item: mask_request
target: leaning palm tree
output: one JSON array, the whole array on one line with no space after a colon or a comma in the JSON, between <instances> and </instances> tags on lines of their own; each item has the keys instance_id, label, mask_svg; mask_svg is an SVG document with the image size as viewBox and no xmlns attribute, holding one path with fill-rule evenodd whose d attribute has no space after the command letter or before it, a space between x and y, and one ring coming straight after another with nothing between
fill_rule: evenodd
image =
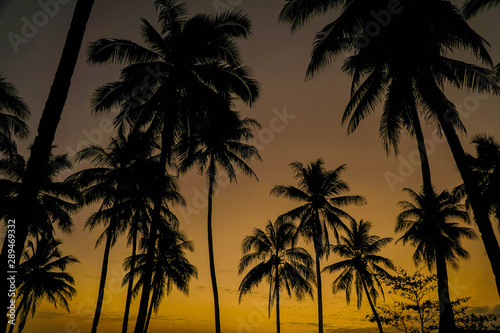
<instances>
[{"instance_id":1,"label":"leaning palm tree","mask_svg":"<svg viewBox=\"0 0 500 333\"><path fill-rule=\"evenodd\" d=\"M270 316L273 304L276 304L276 319L277 333L280 333L280 293L284 288L291 298L292 293L301 300L307 293L313 298L313 287L314 279L313 260L306 250L295 246L296 239L295 235L296 229L293 223L278 219L274 222L268 221L265 230L255 228L251 236L246 236L242 243L243 256L239 263L238 274L242 274L250 265L256 262L255 266L245 275L239 287L240 294L239 303L243 296L250 292L264 280L270 283L269 292L268 315Z\"/></svg>"},{"instance_id":2,"label":"leaning palm tree","mask_svg":"<svg viewBox=\"0 0 500 333\"><path fill-rule=\"evenodd\" d=\"M300 202L302 205L280 216L280 218L288 221L298 219L299 223L297 233L303 236L308 241L313 241L315 255L318 307L318 321L319 333L323 332L323 315L321 273L320 260L330 253L330 244L328 227L332 227L337 241L339 230L348 230L342 219L352 220L352 217L340 208L352 204L363 205L367 202L362 196L352 195L343 195L350 190L347 183L340 178L345 169L345 164L334 170L325 169L323 160L319 159L305 166L299 162L294 162L290 164L295 174L295 179L299 182L299 187L292 186L278 185L272 189L271 194L277 196Z\"/></svg>"},{"instance_id":3,"label":"leaning palm tree","mask_svg":"<svg viewBox=\"0 0 500 333\"><path fill-rule=\"evenodd\" d=\"M338 271L342 271L332 284L333 293L345 289L347 302L349 305L351 292L354 285L357 296L357 308L361 307L364 292L371 308L380 333L383 333L381 322L375 307L376 301L379 295L379 290L383 294L382 286L379 277L386 277L391 275L380 265L384 265L387 268L395 270L395 266L391 260L376 254L381 251L381 249L392 241L392 238L381 238L378 236L369 234L372 224L371 222L361 220L358 224L356 221L352 220L346 237L341 236L341 244L332 247L332 252L346 259L327 266L322 270L331 273Z\"/></svg>"},{"instance_id":4,"label":"leaning palm tree","mask_svg":"<svg viewBox=\"0 0 500 333\"><path fill-rule=\"evenodd\" d=\"M258 178L247 163L252 159L262 160L256 148L246 142L253 138L252 128L260 126L255 120L247 118L241 119L238 113L230 109L226 103L220 103L221 110L208 110L198 123L193 125L195 129L191 137L185 133L182 140L177 147L180 153L180 171L184 172L194 165L206 176L208 189L208 209L207 218L208 250L210 270L216 317L216 331L220 331L220 317L214 253L214 245L212 229L213 209L213 197L218 185L219 169L226 173L231 183L235 181L239 169L245 174L256 179Z\"/></svg>"},{"instance_id":5,"label":"leaning palm tree","mask_svg":"<svg viewBox=\"0 0 500 333\"><path fill-rule=\"evenodd\" d=\"M144 332L147 333L152 314L153 312L157 313L163 297L170 294L174 286L178 290L187 295L189 291L189 285L191 278L197 277L197 271L196 267L192 265L186 257L186 251L192 252L194 249L192 242L187 240L186 235L178 230L178 222L173 214L169 214L169 223L165 220L160 227L160 234L157 241L157 252L155 256L152 283L152 296L150 301L147 319ZM146 259L145 254L139 254L136 259L136 267L133 274L139 277L133 291L133 295L138 295L139 291L146 279L145 273ZM130 257L125 260L125 268L131 269L133 257ZM128 281L132 278L129 272L124 279L124 283ZM143 242L143 248L146 248L147 243Z\"/></svg>"},{"instance_id":6,"label":"leaning palm tree","mask_svg":"<svg viewBox=\"0 0 500 333\"><path fill-rule=\"evenodd\" d=\"M20 266L19 265L20 283L18 292L19 298L19 303L17 309L19 316L17 323L18 327L17 332L22 332L29 314L34 318L37 308L45 299L56 307L60 306L69 312L68 300L71 300L76 294L73 277L65 271L68 265L80 262L72 256L63 256L59 248L62 242L47 235L37 235L35 242L29 240L27 246L27 250L23 253ZM15 325L11 325L10 331L11 333Z\"/></svg>"},{"instance_id":7,"label":"leaning palm tree","mask_svg":"<svg viewBox=\"0 0 500 333\"><path fill-rule=\"evenodd\" d=\"M77 0L73 16L58 67L39 123L37 135L34 140L23 181L23 188L19 198L15 205L16 211L15 218L21 221L36 221L32 207L36 205L36 201L44 178L43 171L49 161L55 135L67 97L73 74L88 20L95 0ZM22 253L30 226L26 223L22 223L17 226L16 233L16 253ZM6 270L0 270L0 284L3 290L7 290ZM0 314L0 327L6 327L6 316ZM1 251L0 262L7 262L7 251ZM1 309L6 309L10 301L9 297L4 296L4 302ZM15 265L18 265L20 256L16 256ZM2 249L6 248L6 240Z\"/></svg>"},{"instance_id":8,"label":"leaning palm tree","mask_svg":"<svg viewBox=\"0 0 500 333\"><path fill-rule=\"evenodd\" d=\"M121 80L109 83L98 89L93 99L93 111L99 114L116 106L120 108L116 121L122 131L140 129L160 134L160 162L155 172L159 178L164 175L166 167L172 159L172 149L183 126L187 126L200 108L200 104L207 104L216 99L221 92L240 99L248 104L252 104L258 96L258 88L254 80L250 78L248 68L243 66L234 40L248 37L250 33L250 22L244 14L233 12L224 12L217 15L198 14L191 18L186 17L186 4L175 0L154 0L157 11L160 30L155 29L149 21L142 19L142 34L146 46L122 39L102 39L90 44L88 61L93 64L102 64L113 62L127 65L122 71ZM149 269L152 269L157 234L160 221L161 199L159 193L155 198L149 240L148 255ZM142 290L139 313L135 327L135 333L143 332L146 319L151 282L146 282ZM220 323L216 316L216 330L220 333Z\"/></svg>"},{"instance_id":9,"label":"leaning palm tree","mask_svg":"<svg viewBox=\"0 0 500 333\"><path fill-rule=\"evenodd\" d=\"M24 139L29 135L29 129L24 121L26 120L29 115L28 107L18 95L17 89L11 84L7 82L4 76L0 74L0 153L12 153L15 148L14 136Z\"/></svg>"},{"instance_id":10,"label":"leaning palm tree","mask_svg":"<svg viewBox=\"0 0 500 333\"><path fill-rule=\"evenodd\" d=\"M431 272L435 267L437 274L440 313L439 324L439 332L454 332L456 329L448 287L447 263L453 268L458 270L459 264L459 258L469 259L470 255L462 246L461 239L476 239L476 233L470 228L459 225L456 221L469 222L468 215L458 198L447 191L431 196L421 193L417 193L405 187L404 191L409 194L413 202L401 200L400 205L405 210L398 215L395 231L405 233L396 242L402 241L404 244L409 243L416 248L413 258L416 265L424 263Z\"/></svg>"},{"instance_id":11,"label":"leaning palm tree","mask_svg":"<svg viewBox=\"0 0 500 333\"><path fill-rule=\"evenodd\" d=\"M466 88L473 91L498 94L500 89L493 76L493 63L486 49L486 41L469 27L456 7L447 0L431 1L404 1L389 12L387 2L380 0L361 3L342 0L333 0L321 2L308 2L301 0L288 0L279 17L296 29L313 17L338 7L343 8L338 18L316 35L307 78L311 77L334 61L340 53L351 52L355 53L345 61L343 69L353 77L351 98L343 117L344 122L349 122L348 132L354 131L361 120L374 111L378 104L384 100L384 108L380 129L384 143L397 147L400 129L405 128L417 138L421 158L424 190L431 194L432 187L423 138L421 134L418 115L422 116L440 132L444 133L470 198L471 206L496 280L497 290L500 296L500 247L492 228L487 209L481 199L480 192L457 133L465 130L455 106L447 98L443 90L444 84L448 83L458 88ZM487 68L450 58L448 54L457 49L468 51ZM377 33L373 34L374 14L385 17L383 27L378 25Z\"/></svg>"},{"instance_id":12,"label":"leaning palm tree","mask_svg":"<svg viewBox=\"0 0 500 333\"><path fill-rule=\"evenodd\" d=\"M81 205L81 196L78 188L66 180L59 179L62 173L71 169L73 164L68 160L67 155L51 155L47 165L41 170L42 176L40 190L38 194L31 213L36 223L31 223L27 225L28 235L35 237L38 234L53 235L56 227L64 233L68 234L72 232L73 228L72 215L80 209ZM26 173L26 161L23 156L16 153L11 153L0 159L0 219L5 221L13 217L15 213L16 202L21 194L24 180Z\"/></svg>"},{"instance_id":13,"label":"leaning palm tree","mask_svg":"<svg viewBox=\"0 0 500 333\"><path fill-rule=\"evenodd\" d=\"M489 10L499 5L500 1L498 0L466 0L464 4L463 3L462 11L463 15L468 19L473 17L483 11Z\"/></svg>"}]
</instances>

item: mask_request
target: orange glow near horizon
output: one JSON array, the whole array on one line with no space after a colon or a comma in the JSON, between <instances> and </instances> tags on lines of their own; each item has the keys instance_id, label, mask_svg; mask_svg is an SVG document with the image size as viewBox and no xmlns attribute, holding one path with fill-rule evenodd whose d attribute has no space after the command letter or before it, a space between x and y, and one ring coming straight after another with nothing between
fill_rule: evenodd
<instances>
[{"instance_id":1,"label":"orange glow near horizon","mask_svg":"<svg viewBox=\"0 0 500 333\"><path fill-rule=\"evenodd\" d=\"M355 132L348 136L340 123L343 111L349 99L350 79L341 71L339 62L309 82L304 82L313 37L333 16L320 17L292 35L288 27L276 22L283 1L243 0L234 8L248 13L253 25L253 37L239 43L245 64L252 68L255 78L261 83L262 95L255 108L240 107L243 115L257 119L266 131L255 138L264 162L251 162L259 182L239 174L237 184L224 185L223 179L214 202L214 229L215 255L223 332L275 332L275 309L267 316L268 287L265 283L238 303L238 287L243 277L237 274L238 262L242 255L240 243L255 228L263 228L266 222L295 207L296 203L270 196L269 192L275 184L296 184L289 163L296 161L307 163L321 157L330 170L347 163L343 178L350 185L350 194L364 195L369 203L365 206L345 208L356 220L363 219L373 222L372 234L398 239L394 232L395 219L399 212L398 201L409 199L401 190L406 187L418 190L421 181L419 167L413 164L415 144L406 134L402 135L399 157L387 156L378 137L379 110L365 120ZM140 16L156 23L155 11L148 1L106 0L95 3L55 142L58 153L71 153L84 147L85 142L94 139L96 144L105 145L111 134L101 122L114 116L110 114L94 118L90 116L89 97L99 85L118 79L120 65L93 67L84 63L87 44L103 37L125 38L140 42ZM175 290L162 301L158 315L153 315L149 332L205 333L214 331L213 304L207 253L205 179L193 171L180 179L180 189L188 204L186 210L176 207L174 211L181 221L181 228L195 244L195 251L187 256L197 268L199 277L192 280L188 297ZM62 251L78 258L81 263L72 265L68 270L74 276L78 295L71 301L69 314L44 302L33 319L29 317L24 333L76 333L90 331L96 300L104 246L93 247L103 228L84 230L84 223L94 207L88 207L74 217L75 230L72 235L57 234L63 240ZM30 141L19 144L25 153L33 138L55 71L74 6L71 2L60 6L59 11L27 44L20 45L18 54L14 52L7 38L0 39L2 73L14 84L30 107L32 114L29 123L32 133ZM449 270L451 298L470 296L469 306L500 310L500 300L495 291L494 279L481 240L464 242L465 247L471 254L471 261L462 261L459 271ZM356 307L354 294L352 304L346 306L345 293L332 294L331 283L335 277L323 273L323 283L325 332L348 333L376 332L376 325L365 318L371 312L366 300L359 311ZM126 289L121 286L123 275L122 260L132 253L123 236L111 251L105 298L98 333L108 333L121 331ZM473 99L479 104L462 119L470 135L461 139L465 149L472 154L471 137L481 132L500 137L499 101L497 97L482 98L450 89L449 96L458 105L466 106ZM437 191L452 188L461 182L447 144L428 127L424 131L429 140L429 151L433 182ZM317 332L317 302L308 298L300 301L286 297L280 298L282 330L288 332ZM471 26L491 43L490 52L495 62L500 61L499 10L493 10L470 21ZM36 2L5 1L0 15L5 31L20 32L23 16L30 17L40 9ZM392 242L380 254L392 259L395 264L411 271L415 269L411 259L413 248ZM213 12L217 1L187 0L189 17L198 12ZM132 305L129 333L135 323L138 306L137 299ZM388 174L399 175L398 181L387 180ZM332 254L322 267L337 260ZM392 302L391 296L386 294L386 302ZM312 253L312 245L303 245Z\"/></svg>"}]
</instances>

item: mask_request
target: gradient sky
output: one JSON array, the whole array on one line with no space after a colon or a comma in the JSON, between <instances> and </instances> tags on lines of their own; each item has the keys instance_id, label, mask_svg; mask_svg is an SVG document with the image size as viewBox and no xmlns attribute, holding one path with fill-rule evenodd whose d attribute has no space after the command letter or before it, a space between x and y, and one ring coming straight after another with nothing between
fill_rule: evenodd
<instances>
[{"instance_id":1,"label":"gradient sky","mask_svg":"<svg viewBox=\"0 0 500 333\"><path fill-rule=\"evenodd\" d=\"M379 110L363 122L356 132L349 136L339 122L349 98L350 79L339 70L341 61L309 82L303 81L315 32L334 17L334 13L317 19L293 35L286 26L278 24L277 17L284 2L277 0L187 0L189 13L212 12L222 3L247 13L253 23L253 37L239 43L245 63L252 67L255 78L261 83L262 96L254 108L240 107L243 114L258 119L264 130L255 138L264 162L251 163L260 182L240 176L237 184L225 185L223 180L214 204L214 232L216 265L220 296L223 332L275 332L274 313L267 319L267 290L265 285L246 297L239 306L237 289L242 277L237 275L236 267L241 256L240 243L255 227L263 228L267 221L294 207L294 203L268 195L275 184L294 184L293 175L288 165L292 161L309 162L321 157L331 169L347 163L345 178L351 188L351 194L365 195L369 203L365 206L346 209L356 219L367 219L374 223L373 233L383 237L396 237L393 233L395 218L399 212L397 201L408 199L401 191L405 186L417 190L421 181L415 144L407 136L402 137L399 158L385 153L378 137ZM103 37L125 38L140 42L139 28L141 16L156 22L155 11L148 0L100 0L94 5L70 91L55 140L57 152L73 154L90 142L105 145L112 132L108 125L114 114L91 118L89 110L89 98L97 86L118 78L120 66L89 67L84 61L87 44ZM75 1L62 1L56 13L15 50L8 38L9 33L21 35L24 22L41 17L38 1L1 1L0 9L0 71L14 84L31 109L30 128L35 132L61 53ZM195 252L188 257L198 269L199 278L191 283L189 297L174 290L163 302L158 315L152 318L150 332L213 332L213 308L208 265L206 225L206 206L204 178L193 172L181 179L181 192L189 203L185 210L176 209L182 228L196 245ZM71 314L42 305L33 319L29 319L24 333L89 332L95 306L103 250L103 246L94 249L94 244L102 229L82 230L85 220L95 207L89 207L74 217L75 229L73 235L61 235L63 252L77 257L81 263L68 268L75 278L78 294L71 303ZM481 241L464 243L471 254L471 260L462 262L460 270L450 272L451 297L473 297L469 304L479 312L500 311L500 301L495 291L492 273ZM499 102L497 97L483 96L448 89L449 96L463 111L463 121L469 133L461 138L466 150L472 153L471 138L476 133L500 134ZM367 332L376 330L376 326L365 320L370 308L365 304L358 311L354 303L347 307L344 294L331 294L332 277L324 273L324 319L326 332ZM122 260L132 252L123 239L112 249L104 307L98 332L114 332L120 330L126 290L120 286L123 275ZM430 128L426 128L434 186L438 191L459 185L460 178L446 143ZM289 332L316 332L316 302L308 299L300 302L284 298L282 302L282 330ZM500 9L495 9L471 21L471 25L492 44L490 51L496 64L500 59ZM382 252L397 264L413 271L412 248L391 244ZM392 185L386 179L388 174L400 176ZM285 122L274 118L283 113L290 115ZM24 153L33 137L20 145ZM138 305L135 301L132 312L135 316ZM330 263L337 259L332 255Z\"/></svg>"}]
</instances>

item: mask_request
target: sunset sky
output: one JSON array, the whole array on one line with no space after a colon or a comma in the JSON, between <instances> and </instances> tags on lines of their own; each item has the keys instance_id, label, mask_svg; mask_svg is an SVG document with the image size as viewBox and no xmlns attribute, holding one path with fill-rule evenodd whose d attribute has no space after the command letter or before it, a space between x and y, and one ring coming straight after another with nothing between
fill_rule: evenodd
<instances>
[{"instance_id":1,"label":"sunset sky","mask_svg":"<svg viewBox=\"0 0 500 333\"><path fill-rule=\"evenodd\" d=\"M349 99L350 79L340 71L342 57L330 68L306 83L304 79L314 34L335 17L336 13L317 18L292 35L288 27L276 21L284 0L187 0L189 16L201 12L214 13L222 4L247 13L253 24L252 38L239 42L244 63L252 68L254 76L261 84L261 97L253 108L241 107L242 113L259 121L263 129L256 133L256 144L264 161L251 164L260 182L239 175L237 184L226 185L223 179L214 203L215 260L220 297L222 332L275 332L274 312L267 318L267 284L248 295L238 305L238 287L242 277L237 275L237 264L242 255L240 245L244 237L295 206L293 202L269 196L270 189L276 184L295 184L289 163L296 161L307 163L322 157L330 170L347 163L344 177L351 189L350 193L366 196L367 206L345 208L354 218L373 221L373 233L383 237L400 237L394 234L395 219L400 210L397 201L409 199L401 190L405 187L419 190L421 178L415 142L403 134L399 157L386 154L378 137L379 110L364 121L354 134L348 136L346 128L341 126L341 116ZM112 133L109 122L115 114L90 117L89 99L95 89L106 82L118 79L120 65L92 66L86 64L86 50L89 43L103 37L130 39L140 43L140 17L146 18L156 26L156 16L150 0L97 0L92 12L66 104L55 140L56 152L73 154L90 143L106 145ZM29 140L18 144L25 155L32 140L57 67L76 1L59 0L57 11L34 31L30 31L25 43L13 46L8 37L12 33L22 36L23 25L36 19L43 10L38 1L1 0L0 5L0 72L18 88L20 96L29 104L32 115L29 122L32 134ZM149 333L170 332L189 333L213 331L213 304L207 254L205 179L194 171L180 179L181 192L186 198L187 208L174 210L181 221L181 228L195 244L195 252L187 256L198 269L199 278L192 281L188 297L175 290L162 302L159 314L152 317ZM33 318L28 320L24 333L73 333L90 331L95 305L104 246L93 247L103 229L84 230L85 219L95 210L96 206L86 208L74 217L75 228L72 235L57 234L63 240L62 253L74 255L82 263L73 265L67 270L74 276L78 293L70 304L71 314L44 303ZM463 261L458 271L449 270L451 298L471 296L470 304L479 313L500 312L500 299L495 291L493 277L482 242L478 240L463 243L472 256L470 261ZM447 89L448 96L460 109L469 135L461 137L465 149L472 154L471 137L480 132L500 137L500 101L495 97ZM376 325L364 319L371 311L366 303L358 311L355 302L347 307L344 293L332 294L331 283L334 277L324 273L323 278L325 332L376 332ZM126 288L121 287L123 259L132 253L123 236L111 252L104 308L98 330L102 333L120 331L123 316ZM429 143L430 165L436 190L441 191L459 185L461 181L447 144L431 127L424 130ZM282 330L288 332L316 332L316 300L299 301L285 297L281 303ZM500 6L470 21L471 26L491 44L489 51L495 63L500 62ZM392 243L381 253L412 272L415 268L411 258L413 247ZM135 300L130 324L134 325L138 304ZM328 264L339 258L330 256ZM386 302L392 303L391 295L387 295ZM75 171L87 166L82 164ZM312 254L312 246L306 245Z\"/></svg>"}]
</instances>

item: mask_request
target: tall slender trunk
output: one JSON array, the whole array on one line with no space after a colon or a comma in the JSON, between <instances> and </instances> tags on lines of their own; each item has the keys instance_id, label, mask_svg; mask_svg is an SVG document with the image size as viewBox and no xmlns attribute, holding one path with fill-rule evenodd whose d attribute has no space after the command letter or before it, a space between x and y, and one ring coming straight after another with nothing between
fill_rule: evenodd
<instances>
[{"instance_id":1,"label":"tall slender trunk","mask_svg":"<svg viewBox=\"0 0 500 333\"><path fill-rule=\"evenodd\" d=\"M112 232L109 228L105 232L107 233L104 254L101 271L100 281L97 301L91 332L92 333L96 333L101 313L102 306L105 288L106 279L107 275L107 270L112 240Z\"/></svg>"},{"instance_id":2,"label":"tall slender trunk","mask_svg":"<svg viewBox=\"0 0 500 333\"><path fill-rule=\"evenodd\" d=\"M153 301L152 298L150 304L149 308L146 322L144 330L144 333L147 333L153 310Z\"/></svg>"},{"instance_id":3,"label":"tall slender trunk","mask_svg":"<svg viewBox=\"0 0 500 333\"><path fill-rule=\"evenodd\" d=\"M419 155L421 164L421 171L422 175L423 187L424 194L432 194L433 190L431 178L431 174L429 162L427 152L425 145L425 141L421 125L416 108L413 108L411 113L412 121L412 125L415 135L417 142L417 146L419 151Z\"/></svg>"},{"instance_id":4,"label":"tall slender trunk","mask_svg":"<svg viewBox=\"0 0 500 333\"><path fill-rule=\"evenodd\" d=\"M24 177L18 206L16 210L16 244L15 249L16 253L14 266L18 267L20 258L28 233L28 227L29 221L35 221L33 206L41 186L42 174L49 157L57 127L60 120L63 108L66 101L74 70L94 0L79 0L76 5L59 64L38 127L38 133L32 146L30 156ZM0 270L0 290L8 291L7 270L5 266L7 262L7 238L5 238L0 257L0 262L2 266ZM7 323L6 310L10 303L10 299L5 292L3 297L4 301L2 309L4 315L0 315L0 327L5 330Z\"/></svg>"},{"instance_id":5,"label":"tall slender trunk","mask_svg":"<svg viewBox=\"0 0 500 333\"><path fill-rule=\"evenodd\" d=\"M365 281L363 279L363 286L366 296L375 318L378 328L380 333L383 333L382 325L379 317L375 307L372 301Z\"/></svg>"},{"instance_id":6,"label":"tall slender trunk","mask_svg":"<svg viewBox=\"0 0 500 333\"><path fill-rule=\"evenodd\" d=\"M466 156L462 146L453 126L445 114L439 117L440 124L446 137L464 184L466 192L470 201L474 216L491 266L495 277L497 292L500 297L500 247L490 220L488 214L488 210L480 196L480 192L478 187L474 180L473 174L471 169L467 162Z\"/></svg>"},{"instance_id":7,"label":"tall slender trunk","mask_svg":"<svg viewBox=\"0 0 500 333\"><path fill-rule=\"evenodd\" d=\"M280 333L280 312L279 293L279 262L277 261L275 265L275 283L276 303L276 321L277 333Z\"/></svg>"},{"instance_id":8,"label":"tall slender trunk","mask_svg":"<svg viewBox=\"0 0 500 333\"><path fill-rule=\"evenodd\" d=\"M210 274L211 278L213 295L214 299L215 321L216 333L220 333L221 331L220 316L219 301L217 285L215 269L214 254L214 250L212 230L212 213L213 197L213 193L215 182L215 162L213 156L211 156L210 160L209 171L208 169L209 175L208 200L207 231L208 235L209 264L210 268Z\"/></svg>"},{"instance_id":9,"label":"tall slender trunk","mask_svg":"<svg viewBox=\"0 0 500 333\"><path fill-rule=\"evenodd\" d=\"M128 321L131 303L133 286L134 277L135 269L135 264L137 245L137 230L134 230L133 234L132 245L131 267L129 272L130 276L128 283L126 302L123 322L122 327L122 333L127 333L128 327Z\"/></svg>"},{"instance_id":10,"label":"tall slender trunk","mask_svg":"<svg viewBox=\"0 0 500 333\"><path fill-rule=\"evenodd\" d=\"M451 301L449 295L448 280L448 276L447 271L446 262L444 257L438 249L436 249L436 267L438 283L439 305L440 316L439 319L439 333L451 333L456 332L457 329L455 324Z\"/></svg>"},{"instance_id":11,"label":"tall slender trunk","mask_svg":"<svg viewBox=\"0 0 500 333\"><path fill-rule=\"evenodd\" d=\"M316 249L316 245L315 247L315 256L316 272L317 286L318 308L318 331L319 333L323 333L323 314L322 293L322 288L321 275L320 262L319 249Z\"/></svg>"},{"instance_id":12,"label":"tall slender trunk","mask_svg":"<svg viewBox=\"0 0 500 333\"><path fill-rule=\"evenodd\" d=\"M144 276L150 278L146 278L142 287L141 298L134 333L143 333L146 321L148 307L150 296L151 282L151 278L153 274L153 265L156 248L156 243L159 226L161 222L161 208L163 200L163 188L158 188L162 182L158 181L154 196L153 210L151 224L147 242L146 260ZM162 132L162 144L160 156L160 161L158 167L157 174L160 179L164 177L167 164L167 162L170 158L170 150L173 145L173 128L172 115L169 113L167 117L164 121ZM169 109L169 112L175 113L173 109ZM168 122L169 126L166 125Z\"/></svg>"}]
</instances>

